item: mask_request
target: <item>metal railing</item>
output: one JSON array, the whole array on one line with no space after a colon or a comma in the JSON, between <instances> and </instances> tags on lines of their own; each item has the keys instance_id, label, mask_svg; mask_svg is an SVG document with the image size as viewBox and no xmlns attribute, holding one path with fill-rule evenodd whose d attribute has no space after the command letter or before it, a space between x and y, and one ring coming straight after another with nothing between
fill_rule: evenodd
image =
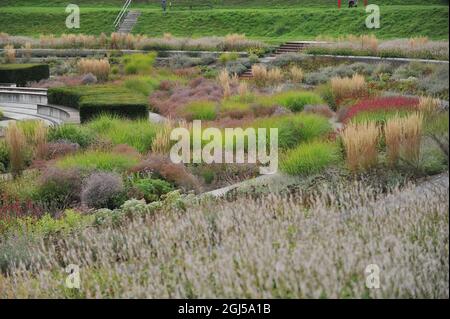
<instances>
[{"instance_id":1,"label":"metal railing","mask_svg":"<svg viewBox=\"0 0 450 319\"><path fill-rule=\"evenodd\" d=\"M114 22L114 26L117 28L120 24L126 13L128 9L131 4L132 0L127 0L116 18Z\"/></svg>"}]
</instances>

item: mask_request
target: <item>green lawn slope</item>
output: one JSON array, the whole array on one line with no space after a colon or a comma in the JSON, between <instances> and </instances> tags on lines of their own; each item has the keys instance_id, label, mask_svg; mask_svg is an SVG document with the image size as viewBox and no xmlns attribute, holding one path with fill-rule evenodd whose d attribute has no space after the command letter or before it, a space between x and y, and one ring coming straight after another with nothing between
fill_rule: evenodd
<instances>
[{"instance_id":1,"label":"green lawn slope","mask_svg":"<svg viewBox=\"0 0 450 319\"><path fill-rule=\"evenodd\" d=\"M173 7L188 7L192 5L194 7L208 6L217 7L224 7L241 8L246 7L265 8L270 7L317 6L337 6L337 0L171 0ZM6 6L45 6L49 7L56 6L66 6L69 2L66 0L0 0L0 4ZM449 0L368 0L369 4L374 3L380 5L440 5L444 4L448 5ZM102 7L109 6L120 6L124 4L125 0L77 0L76 3L81 6L98 6ZM160 6L161 0L133 0L133 5L141 7L150 6ZM341 1L345 4L345 0ZM363 4L363 0L359 1Z\"/></svg>"},{"instance_id":2,"label":"green lawn slope","mask_svg":"<svg viewBox=\"0 0 450 319\"><path fill-rule=\"evenodd\" d=\"M352 9L344 8L337 10L336 5L337 1L323 0L310 1L302 0L283 0L279 1L263 0L251 0L209 1L203 0L191 1L185 0L173 1L175 8L164 15L158 6L159 2L153 0L134 4L142 13L138 23L133 32L156 36L160 36L166 31L178 36L191 36L224 35L230 33L244 33L249 37L272 41L280 41L292 39L312 39L319 35L338 36L353 34L375 33L379 38L393 38L417 36L426 36L433 39L448 39L448 1L435 0L427 1L413 0L401 2L405 5L391 5L400 2L395 0L385 1L377 1L381 9L381 28L377 30L368 30L364 23L366 16L363 7ZM66 13L64 9L67 2L58 0L44 1L18 0L20 1L0 0L0 32L18 35L28 35L74 33L99 34L102 32L109 33L114 31L113 22L123 1L114 0L106 1L80 0L76 2L81 6L81 28L69 30L65 26ZM188 10L186 5L190 3L199 4L214 3L213 9L203 8L195 10Z\"/></svg>"}]
</instances>

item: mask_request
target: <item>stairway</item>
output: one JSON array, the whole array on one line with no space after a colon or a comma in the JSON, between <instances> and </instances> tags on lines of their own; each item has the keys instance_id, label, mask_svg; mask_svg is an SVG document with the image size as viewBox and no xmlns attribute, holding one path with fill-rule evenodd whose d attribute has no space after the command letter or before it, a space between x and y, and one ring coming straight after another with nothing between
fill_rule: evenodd
<instances>
[{"instance_id":1,"label":"stairway","mask_svg":"<svg viewBox=\"0 0 450 319\"><path fill-rule=\"evenodd\" d=\"M291 42L287 42L283 44L275 51L275 55L277 55L287 53L297 53L302 51L309 46L309 43L305 42L297 41L293 41Z\"/></svg>"},{"instance_id":2,"label":"stairway","mask_svg":"<svg viewBox=\"0 0 450 319\"><path fill-rule=\"evenodd\" d=\"M135 25L136 25L138 19L140 15L140 11L134 10L130 10L132 11L129 11L120 25L117 31L119 33L130 33Z\"/></svg>"},{"instance_id":3,"label":"stairway","mask_svg":"<svg viewBox=\"0 0 450 319\"><path fill-rule=\"evenodd\" d=\"M252 70L251 68L247 68L247 70L245 72L241 73L239 77L242 79L251 79L253 77Z\"/></svg>"},{"instance_id":4,"label":"stairway","mask_svg":"<svg viewBox=\"0 0 450 319\"><path fill-rule=\"evenodd\" d=\"M312 42L296 41L290 41L292 42L287 42L279 46L274 52L274 53L269 56L265 57L260 60L260 64L266 64L270 62L272 60L276 58L276 56L287 53L298 53L302 51L308 47L311 43ZM241 80L242 79L250 79L253 77L251 68L248 68L245 72L240 75Z\"/></svg>"}]
</instances>

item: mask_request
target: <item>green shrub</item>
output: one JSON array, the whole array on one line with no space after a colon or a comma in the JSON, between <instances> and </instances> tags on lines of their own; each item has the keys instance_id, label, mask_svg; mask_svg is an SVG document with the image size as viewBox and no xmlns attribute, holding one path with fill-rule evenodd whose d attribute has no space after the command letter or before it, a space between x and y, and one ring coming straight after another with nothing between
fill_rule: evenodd
<instances>
[{"instance_id":1,"label":"green shrub","mask_svg":"<svg viewBox=\"0 0 450 319\"><path fill-rule=\"evenodd\" d=\"M201 176L204 180L206 184L210 184L214 181L215 177L215 172L211 169L206 169L201 172Z\"/></svg>"},{"instance_id":2,"label":"green shrub","mask_svg":"<svg viewBox=\"0 0 450 319\"><path fill-rule=\"evenodd\" d=\"M118 66L113 66L111 69L111 74L116 75L118 75L120 71L120 70Z\"/></svg>"},{"instance_id":3,"label":"green shrub","mask_svg":"<svg viewBox=\"0 0 450 319\"><path fill-rule=\"evenodd\" d=\"M95 141L95 134L86 127L82 126L75 125L69 124L64 124L59 126L55 126L49 129L48 134L48 140L52 142L65 140L69 142L76 143L83 148L87 147Z\"/></svg>"},{"instance_id":4,"label":"green shrub","mask_svg":"<svg viewBox=\"0 0 450 319\"><path fill-rule=\"evenodd\" d=\"M128 74L138 74L138 66L133 64L129 64L131 65L126 65L125 68L125 73Z\"/></svg>"},{"instance_id":5,"label":"green shrub","mask_svg":"<svg viewBox=\"0 0 450 319\"><path fill-rule=\"evenodd\" d=\"M83 184L81 195L82 204L87 207L94 208L105 208L114 209L120 207L126 200L126 195L123 182L121 176L116 173L104 172L95 172L89 176Z\"/></svg>"},{"instance_id":6,"label":"green shrub","mask_svg":"<svg viewBox=\"0 0 450 319\"><path fill-rule=\"evenodd\" d=\"M79 109L81 122L84 122L102 114L113 114L133 119L140 118L148 118L148 108L147 97L142 94L137 94L136 91L114 84L108 85L99 85L59 88L53 88L48 90L48 99L50 104L54 104L67 106Z\"/></svg>"},{"instance_id":7,"label":"green shrub","mask_svg":"<svg viewBox=\"0 0 450 319\"><path fill-rule=\"evenodd\" d=\"M323 104L324 102L321 97L316 94L311 92L293 91L288 91L277 94L273 96L275 103L287 108L294 112L299 112L303 110L304 106L309 104L314 105Z\"/></svg>"},{"instance_id":8,"label":"green shrub","mask_svg":"<svg viewBox=\"0 0 450 319\"><path fill-rule=\"evenodd\" d=\"M138 179L134 181L132 185L143 197L148 203L160 200L162 195L166 194L174 190L171 184L163 180L159 179L154 179L147 178L143 179Z\"/></svg>"},{"instance_id":9,"label":"green shrub","mask_svg":"<svg viewBox=\"0 0 450 319\"><path fill-rule=\"evenodd\" d=\"M431 74L433 72L434 66L433 66L429 64L418 62L412 62L407 64L406 64L399 67L395 70L393 74L393 78L397 80L411 78L409 77L419 78L427 74Z\"/></svg>"},{"instance_id":10,"label":"green shrub","mask_svg":"<svg viewBox=\"0 0 450 319\"><path fill-rule=\"evenodd\" d=\"M254 54L250 54L249 57L249 61L251 64L255 64L259 62L259 58L258 55Z\"/></svg>"},{"instance_id":11,"label":"green shrub","mask_svg":"<svg viewBox=\"0 0 450 319\"><path fill-rule=\"evenodd\" d=\"M303 110L304 106L309 104L312 105L325 104L322 98L316 94L312 92L300 91L286 91L270 96L261 96L257 98L256 104L263 107L281 106L286 108L294 112L299 112Z\"/></svg>"},{"instance_id":12,"label":"green shrub","mask_svg":"<svg viewBox=\"0 0 450 319\"><path fill-rule=\"evenodd\" d=\"M435 112L437 113L430 116L425 117L424 126L426 134L447 135L449 134L449 114L448 109L447 111L441 112Z\"/></svg>"},{"instance_id":13,"label":"green shrub","mask_svg":"<svg viewBox=\"0 0 450 319\"><path fill-rule=\"evenodd\" d=\"M3 112L0 110L0 118L1 120L4 116Z\"/></svg>"},{"instance_id":14,"label":"green shrub","mask_svg":"<svg viewBox=\"0 0 450 319\"><path fill-rule=\"evenodd\" d=\"M157 55L154 51L146 54L139 54L127 55L123 57L123 61L125 68L125 74L146 74L150 73L153 68L154 63L156 59Z\"/></svg>"},{"instance_id":15,"label":"green shrub","mask_svg":"<svg viewBox=\"0 0 450 319\"><path fill-rule=\"evenodd\" d=\"M66 208L70 207L70 205L78 202L81 189L82 180L80 173L75 169L60 169L52 167L44 172L40 178L36 192L34 195L34 200L39 203L48 211L53 212L57 212Z\"/></svg>"},{"instance_id":16,"label":"green shrub","mask_svg":"<svg viewBox=\"0 0 450 319\"><path fill-rule=\"evenodd\" d=\"M119 172L127 170L138 163L138 159L134 158L134 157L121 154L96 151L89 151L87 152L70 155L61 159L56 162L56 166L63 169L78 168L84 171L98 170L105 171L117 171Z\"/></svg>"},{"instance_id":17,"label":"green shrub","mask_svg":"<svg viewBox=\"0 0 450 319\"><path fill-rule=\"evenodd\" d=\"M313 114L299 114L295 115L288 115L266 118L257 119L250 125L255 128L278 128L279 147L283 149L295 147L297 145L301 142L306 142L316 138L324 136L332 131L331 125L327 119L321 116Z\"/></svg>"},{"instance_id":18,"label":"green shrub","mask_svg":"<svg viewBox=\"0 0 450 319\"><path fill-rule=\"evenodd\" d=\"M34 217L27 217L17 218L9 222L9 224L4 228L5 232L17 235L25 236L28 234L43 236L62 233L67 235L71 232L82 229L94 223L95 217L90 214L83 214L71 209L64 211L58 218L52 217L49 213L36 220Z\"/></svg>"},{"instance_id":19,"label":"green shrub","mask_svg":"<svg viewBox=\"0 0 450 319\"><path fill-rule=\"evenodd\" d=\"M235 52L224 52L226 53L222 53L219 57L219 61L221 64L225 64L228 62L232 61L236 61L239 57L239 55Z\"/></svg>"},{"instance_id":20,"label":"green shrub","mask_svg":"<svg viewBox=\"0 0 450 319\"><path fill-rule=\"evenodd\" d=\"M189 120L214 120L217 115L216 107L216 103L212 101L194 101L187 104L182 111L182 115Z\"/></svg>"},{"instance_id":21,"label":"green shrub","mask_svg":"<svg viewBox=\"0 0 450 319\"><path fill-rule=\"evenodd\" d=\"M8 199L11 199L17 201L17 203L25 203L30 201L34 198L37 191L38 185L39 173L35 171L27 172L19 176L12 180L0 180L0 185L1 195Z\"/></svg>"},{"instance_id":22,"label":"green shrub","mask_svg":"<svg viewBox=\"0 0 450 319\"><path fill-rule=\"evenodd\" d=\"M5 141L0 140L0 173L2 173L6 171L9 165L9 153L7 145Z\"/></svg>"},{"instance_id":23,"label":"green shrub","mask_svg":"<svg viewBox=\"0 0 450 319\"><path fill-rule=\"evenodd\" d=\"M247 50L249 56L255 55L254 56L258 57L262 57L268 52L267 48L261 47L252 47Z\"/></svg>"},{"instance_id":24,"label":"green shrub","mask_svg":"<svg viewBox=\"0 0 450 319\"><path fill-rule=\"evenodd\" d=\"M328 142L314 141L305 144L301 144L295 148L287 152L283 157L280 164L280 167L282 171L291 175L304 175L317 173L328 166L329 166L338 162L340 158L339 153L339 149L336 144L332 144Z\"/></svg>"},{"instance_id":25,"label":"green shrub","mask_svg":"<svg viewBox=\"0 0 450 319\"><path fill-rule=\"evenodd\" d=\"M0 83L14 83L20 86L24 86L28 82L35 81L39 81L43 79L48 79L50 75L49 65L45 64L4 64L0 66Z\"/></svg>"},{"instance_id":26,"label":"green shrub","mask_svg":"<svg viewBox=\"0 0 450 319\"><path fill-rule=\"evenodd\" d=\"M337 111L337 109L338 107L330 84L328 84L330 83L319 86L317 90L318 90L320 96L323 100L333 111Z\"/></svg>"},{"instance_id":27,"label":"green shrub","mask_svg":"<svg viewBox=\"0 0 450 319\"><path fill-rule=\"evenodd\" d=\"M37 221L35 225L32 229L33 232L42 235L46 235L60 233L64 233L66 234L75 230L80 230L93 223L94 218L90 215L84 214L79 213L71 209L64 211L61 217L57 218L53 218L47 214Z\"/></svg>"},{"instance_id":28,"label":"green shrub","mask_svg":"<svg viewBox=\"0 0 450 319\"><path fill-rule=\"evenodd\" d=\"M127 144L142 153L148 152L151 148L152 143L158 131L161 127L160 125L144 120L132 120L122 119L118 116L102 115L87 123L87 126L90 130L99 135L110 140L114 145L123 144Z\"/></svg>"},{"instance_id":29,"label":"green shrub","mask_svg":"<svg viewBox=\"0 0 450 319\"><path fill-rule=\"evenodd\" d=\"M241 118L252 113L252 110L250 105L249 104L232 99L230 100L223 101L220 107L220 112L225 116L229 116L232 118Z\"/></svg>"},{"instance_id":30,"label":"green shrub","mask_svg":"<svg viewBox=\"0 0 450 319\"><path fill-rule=\"evenodd\" d=\"M159 86L160 82L159 80L152 77L149 77L140 76L136 77L131 77L125 80L124 85L125 83L125 87L131 90L141 94L145 96L147 96L155 89Z\"/></svg>"},{"instance_id":31,"label":"green shrub","mask_svg":"<svg viewBox=\"0 0 450 319\"><path fill-rule=\"evenodd\" d=\"M237 96L236 100L227 100L223 101L220 107L220 110L225 112L228 111L249 111L251 108L249 104L242 102L240 102Z\"/></svg>"}]
</instances>

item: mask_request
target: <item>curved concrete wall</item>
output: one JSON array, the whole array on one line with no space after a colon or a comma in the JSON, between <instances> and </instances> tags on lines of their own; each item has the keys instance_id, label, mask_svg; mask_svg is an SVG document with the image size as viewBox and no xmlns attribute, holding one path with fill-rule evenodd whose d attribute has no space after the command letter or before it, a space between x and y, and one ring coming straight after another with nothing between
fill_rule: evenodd
<instances>
[{"instance_id":1,"label":"curved concrete wall","mask_svg":"<svg viewBox=\"0 0 450 319\"><path fill-rule=\"evenodd\" d=\"M0 103L6 117L17 120L40 119L45 121L52 125L57 125L63 123L80 123L79 111L75 109L62 106L52 105L47 105L47 89L23 87L13 88L15 87L0 87Z\"/></svg>"},{"instance_id":2,"label":"curved concrete wall","mask_svg":"<svg viewBox=\"0 0 450 319\"><path fill-rule=\"evenodd\" d=\"M54 106L46 105L38 105L37 108L37 114L46 116L64 121L66 121L70 119L70 114L64 110L60 108Z\"/></svg>"},{"instance_id":3,"label":"curved concrete wall","mask_svg":"<svg viewBox=\"0 0 450 319\"><path fill-rule=\"evenodd\" d=\"M19 93L15 93L10 92L6 93L0 93L0 102L18 103L23 104L36 104L40 103L44 104L47 103L47 96L39 95L34 95Z\"/></svg>"},{"instance_id":4,"label":"curved concrete wall","mask_svg":"<svg viewBox=\"0 0 450 319\"><path fill-rule=\"evenodd\" d=\"M47 104L47 94L40 92L34 92L15 90L0 90L0 102L12 103L29 104Z\"/></svg>"}]
</instances>

